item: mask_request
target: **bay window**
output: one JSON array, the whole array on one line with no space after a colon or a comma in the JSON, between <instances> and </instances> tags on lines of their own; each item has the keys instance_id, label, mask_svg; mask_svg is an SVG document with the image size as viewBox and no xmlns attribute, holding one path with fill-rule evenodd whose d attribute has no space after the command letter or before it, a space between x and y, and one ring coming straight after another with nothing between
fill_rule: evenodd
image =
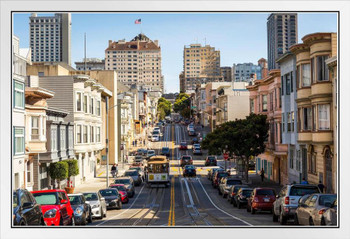
<instances>
[{"instance_id":1,"label":"bay window","mask_svg":"<svg viewBox=\"0 0 350 239\"><path fill-rule=\"evenodd\" d=\"M77 97L76 102L77 102L76 109L77 111L81 111L82 96L82 93L81 92L77 92L76 97Z\"/></svg>"},{"instance_id":2,"label":"bay window","mask_svg":"<svg viewBox=\"0 0 350 239\"><path fill-rule=\"evenodd\" d=\"M37 116L32 116L31 119L31 140L38 140L39 138L39 117Z\"/></svg>"},{"instance_id":3,"label":"bay window","mask_svg":"<svg viewBox=\"0 0 350 239\"><path fill-rule=\"evenodd\" d=\"M95 98L91 97L90 102L90 113L93 114L94 114L94 99Z\"/></svg>"},{"instance_id":4,"label":"bay window","mask_svg":"<svg viewBox=\"0 0 350 239\"><path fill-rule=\"evenodd\" d=\"M301 76L301 87L307 87L311 86L311 69L310 64L302 64L301 67L302 67Z\"/></svg>"},{"instance_id":5,"label":"bay window","mask_svg":"<svg viewBox=\"0 0 350 239\"><path fill-rule=\"evenodd\" d=\"M263 95L262 98L262 111L267 111L267 95Z\"/></svg>"},{"instance_id":6,"label":"bay window","mask_svg":"<svg viewBox=\"0 0 350 239\"><path fill-rule=\"evenodd\" d=\"M303 108L303 130L311 130L312 128L312 112L311 107L307 107L309 108Z\"/></svg>"},{"instance_id":7,"label":"bay window","mask_svg":"<svg viewBox=\"0 0 350 239\"><path fill-rule=\"evenodd\" d=\"M14 153L15 155L24 154L25 145L24 132L24 127L14 127Z\"/></svg>"},{"instance_id":8,"label":"bay window","mask_svg":"<svg viewBox=\"0 0 350 239\"><path fill-rule=\"evenodd\" d=\"M287 127L287 131L290 132L291 130L291 114L289 111L287 114L287 122L288 120Z\"/></svg>"},{"instance_id":9,"label":"bay window","mask_svg":"<svg viewBox=\"0 0 350 239\"><path fill-rule=\"evenodd\" d=\"M66 146L65 144L66 140L65 141L66 136L66 132L65 127L64 126L60 126L63 127L65 128L62 128L60 130L60 148L61 150L65 150Z\"/></svg>"},{"instance_id":10,"label":"bay window","mask_svg":"<svg viewBox=\"0 0 350 239\"><path fill-rule=\"evenodd\" d=\"M52 128L51 131L51 151L56 151L57 149L57 130L56 128Z\"/></svg>"},{"instance_id":11,"label":"bay window","mask_svg":"<svg viewBox=\"0 0 350 239\"><path fill-rule=\"evenodd\" d=\"M321 105L318 105L318 129L321 130L330 130L330 104L325 104Z\"/></svg>"},{"instance_id":12,"label":"bay window","mask_svg":"<svg viewBox=\"0 0 350 239\"><path fill-rule=\"evenodd\" d=\"M78 143L82 143L82 127L81 125L77 125L76 128L76 142Z\"/></svg>"},{"instance_id":13,"label":"bay window","mask_svg":"<svg viewBox=\"0 0 350 239\"><path fill-rule=\"evenodd\" d=\"M88 143L88 127L87 126L83 126L83 143Z\"/></svg>"},{"instance_id":14,"label":"bay window","mask_svg":"<svg viewBox=\"0 0 350 239\"><path fill-rule=\"evenodd\" d=\"M24 83L19 83L21 82L14 81L14 106L15 108L19 108L24 109Z\"/></svg>"},{"instance_id":15,"label":"bay window","mask_svg":"<svg viewBox=\"0 0 350 239\"><path fill-rule=\"evenodd\" d=\"M321 81L329 81L329 71L327 65L325 61L328 57L329 56L324 55L322 56L317 56L316 59L317 81L323 82Z\"/></svg>"},{"instance_id":16,"label":"bay window","mask_svg":"<svg viewBox=\"0 0 350 239\"><path fill-rule=\"evenodd\" d=\"M94 126L90 126L90 141L92 144L95 140L94 130Z\"/></svg>"}]
</instances>

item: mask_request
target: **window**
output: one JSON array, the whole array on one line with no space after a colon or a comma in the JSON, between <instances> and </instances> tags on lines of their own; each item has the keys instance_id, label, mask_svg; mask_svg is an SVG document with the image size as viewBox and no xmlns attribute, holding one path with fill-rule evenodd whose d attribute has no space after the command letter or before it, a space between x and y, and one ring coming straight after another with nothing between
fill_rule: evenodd
<instances>
[{"instance_id":1,"label":"window","mask_svg":"<svg viewBox=\"0 0 350 239\"><path fill-rule=\"evenodd\" d=\"M316 172L316 152L315 154L313 145L310 146L309 161L309 172L313 173L314 175Z\"/></svg>"},{"instance_id":2,"label":"window","mask_svg":"<svg viewBox=\"0 0 350 239\"><path fill-rule=\"evenodd\" d=\"M87 113L87 106L88 96L86 95L84 95L83 109L84 113Z\"/></svg>"},{"instance_id":3,"label":"window","mask_svg":"<svg viewBox=\"0 0 350 239\"><path fill-rule=\"evenodd\" d=\"M273 111L273 93L268 94L270 95L270 111Z\"/></svg>"},{"instance_id":4,"label":"window","mask_svg":"<svg viewBox=\"0 0 350 239\"><path fill-rule=\"evenodd\" d=\"M24 109L24 98L25 100L24 93L24 84L16 81L14 81L14 106L15 108L19 108Z\"/></svg>"},{"instance_id":5,"label":"window","mask_svg":"<svg viewBox=\"0 0 350 239\"><path fill-rule=\"evenodd\" d=\"M293 92L293 72L290 72L290 92Z\"/></svg>"},{"instance_id":6,"label":"window","mask_svg":"<svg viewBox=\"0 0 350 239\"><path fill-rule=\"evenodd\" d=\"M316 57L316 61L317 81L323 82L321 81L329 81L329 72L326 62L325 64L325 60L329 57L327 56L318 56Z\"/></svg>"},{"instance_id":7,"label":"window","mask_svg":"<svg viewBox=\"0 0 350 239\"><path fill-rule=\"evenodd\" d=\"M303 108L303 120L304 118L303 130L311 130L312 126L312 112L311 107L307 107L309 108Z\"/></svg>"},{"instance_id":8,"label":"window","mask_svg":"<svg viewBox=\"0 0 350 239\"><path fill-rule=\"evenodd\" d=\"M31 164L30 159L27 163L27 182L30 183L31 181Z\"/></svg>"},{"instance_id":9,"label":"window","mask_svg":"<svg viewBox=\"0 0 350 239\"><path fill-rule=\"evenodd\" d=\"M57 132L56 128L52 128L51 131L51 151L56 151L57 149Z\"/></svg>"},{"instance_id":10,"label":"window","mask_svg":"<svg viewBox=\"0 0 350 239\"><path fill-rule=\"evenodd\" d=\"M294 112L291 112L291 131L294 132L294 127L295 117Z\"/></svg>"},{"instance_id":11,"label":"window","mask_svg":"<svg viewBox=\"0 0 350 239\"><path fill-rule=\"evenodd\" d=\"M262 107L263 111L267 111L267 95L263 95L262 98L263 103L262 101Z\"/></svg>"},{"instance_id":12,"label":"window","mask_svg":"<svg viewBox=\"0 0 350 239\"><path fill-rule=\"evenodd\" d=\"M90 126L90 142L93 143L95 138L94 135L94 127L92 126Z\"/></svg>"},{"instance_id":13,"label":"window","mask_svg":"<svg viewBox=\"0 0 350 239\"><path fill-rule=\"evenodd\" d=\"M282 92L281 90L281 95L284 95L284 81L285 77L283 76L281 76L281 88Z\"/></svg>"},{"instance_id":14,"label":"window","mask_svg":"<svg viewBox=\"0 0 350 239\"><path fill-rule=\"evenodd\" d=\"M24 134L24 128L20 127L14 127L14 153L15 155L24 154L25 145Z\"/></svg>"},{"instance_id":15,"label":"window","mask_svg":"<svg viewBox=\"0 0 350 239\"><path fill-rule=\"evenodd\" d=\"M294 148L292 147L290 147L289 156L289 165L292 170L294 167Z\"/></svg>"},{"instance_id":16,"label":"window","mask_svg":"<svg viewBox=\"0 0 350 239\"><path fill-rule=\"evenodd\" d=\"M291 130L291 114L289 111L287 114L287 122L288 120L287 127L287 131L290 132Z\"/></svg>"},{"instance_id":17,"label":"window","mask_svg":"<svg viewBox=\"0 0 350 239\"><path fill-rule=\"evenodd\" d=\"M101 116L101 102L99 99L96 104L96 114L99 116Z\"/></svg>"},{"instance_id":18,"label":"window","mask_svg":"<svg viewBox=\"0 0 350 239\"><path fill-rule=\"evenodd\" d=\"M39 138L39 117L37 116L32 116L31 119L31 140L38 140Z\"/></svg>"},{"instance_id":19,"label":"window","mask_svg":"<svg viewBox=\"0 0 350 239\"><path fill-rule=\"evenodd\" d=\"M282 113L282 131L285 132L285 113Z\"/></svg>"},{"instance_id":20,"label":"window","mask_svg":"<svg viewBox=\"0 0 350 239\"><path fill-rule=\"evenodd\" d=\"M95 98L91 97L90 104L90 113L93 114L94 112L94 99Z\"/></svg>"},{"instance_id":21,"label":"window","mask_svg":"<svg viewBox=\"0 0 350 239\"><path fill-rule=\"evenodd\" d=\"M65 128L61 128L60 131L60 149L63 150L66 148L65 141L66 133Z\"/></svg>"},{"instance_id":22,"label":"window","mask_svg":"<svg viewBox=\"0 0 350 239\"><path fill-rule=\"evenodd\" d=\"M330 104L326 104L322 105L318 105L318 129L321 130L330 130Z\"/></svg>"},{"instance_id":23,"label":"window","mask_svg":"<svg viewBox=\"0 0 350 239\"><path fill-rule=\"evenodd\" d=\"M83 143L88 143L88 126L83 126Z\"/></svg>"},{"instance_id":24,"label":"window","mask_svg":"<svg viewBox=\"0 0 350 239\"><path fill-rule=\"evenodd\" d=\"M77 125L76 128L76 142L78 143L82 143L82 138L81 140L82 134L82 127L81 125Z\"/></svg>"},{"instance_id":25,"label":"window","mask_svg":"<svg viewBox=\"0 0 350 239\"><path fill-rule=\"evenodd\" d=\"M97 130L96 135L96 142L101 142L101 131L100 127L96 127Z\"/></svg>"},{"instance_id":26,"label":"window","mask_svg":"<svg viewBox=\"0 0 350 239\"><path fill-rule=\"evenodd\" d=\"M82 96L82 93L81 92L77 92L76 96L77 98L77 105L76 109L77 111L81 111Z\"/></svg>"},{"instance_id":27,"label":"window","mask_svg":"<svg viewBox=\"0 0 350 239\"><path fill-rule=\"evenodd\" d=\"M250 99L250 113L254 113L254 99Z\"/></svg>"},{"instance_id":28,"label":"window","mask_svg":"<svg viewBox=\"0 0 350 239\"><path fill-rule=\"evenodd\" d=\"M284 76L286 83L285 81L286 85L286 95L290 95L291 89L291 83L290 74L286 74L285 77Z\"/></svg>"},{"instance_id":29,"label":"window","mask_svg":"<svg viewBox=\"0 0 350 239\"><path fill-rule=\"evenodd\" d=\"M302 68L301 75L302 73L301 78L301 87L307 87L311 86L311 69L310 64L302 64L301 66Z\"/></svg>"}]
</instances>

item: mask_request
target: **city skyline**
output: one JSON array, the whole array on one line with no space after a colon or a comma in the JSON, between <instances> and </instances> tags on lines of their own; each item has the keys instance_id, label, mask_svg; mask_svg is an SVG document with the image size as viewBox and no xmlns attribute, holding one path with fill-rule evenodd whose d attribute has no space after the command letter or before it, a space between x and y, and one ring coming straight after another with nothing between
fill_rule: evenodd
<instances>
[{"instance_id":1,"label":"city skyline","mask_svg":"<svg viewBox=\"0 0 350 239\"><path fill-rule=\"evenodd\" d=\"M71 43L72 55L71 62L81 61L84 56L84 33L87 33L87 57L95 57L103 59L105 50L108 46L108 40L116 41L123 39L130 40L141 32L153 40L158 40L162 50L162 70L164 77L165 92L179 92L179 75L183 69L183 49L185 45L189 45L194 43L207 44L221 51L221 66L231 66L235 63L246 63L251 62L255 64L262 57L267 58L267 18L270 13L162 13L137 13L133 14L117 13L113 14L109 13L98 14L84 13L72 13L72 38ZM337 32L337 13L298 13L298 43L306 34L317 32ZM14 14L14 34L20 38L20 48L29 48L29 19L30 13L26 14ZM135 19L142 19L142 24L135 24ZM37 15L54 15L41 13ZM236 32L240 33L238 38ZM189 26L185 25L190 22Z\"/></svg>"}]
</instances>

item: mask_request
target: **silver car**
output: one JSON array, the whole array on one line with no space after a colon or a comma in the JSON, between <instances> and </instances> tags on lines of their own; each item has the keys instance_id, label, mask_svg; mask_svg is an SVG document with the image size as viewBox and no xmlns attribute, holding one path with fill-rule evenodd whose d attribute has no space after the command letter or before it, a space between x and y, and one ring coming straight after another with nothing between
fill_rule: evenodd
<instances>
[{"instance_id":1,"label":"silver car","mask_svg":"<svg viewBox=\"0 0 350 239\"><path fill-rule=\"evenodd\" d=\"M294 221L295 225L311 225L309 226L318 225L323 225L325 224L323 215L327 208L330 208L336 199L337 198L337 194L323 194L317 193L319 194L313 194L309 195L305 200L305 198L301 198L297 209Z\"/></svg>"},{"instance_id":2,"label":"silver car","mask_svg":"<svg viewBox=\"0 0 350 239\"><path fill-rule=\"evenodd\" d=\"M106 217L107 211L106 203L104 197L98 192L85 192L83 194L86 200L90 205L92 210L92 217L101 219L104 217Z\"/></svg>"},{"instance_id":3,"label":"silver car","mask_svg":"<svg viewBox=\"0 0 350 239\"><path fill-rule=\"evenodd\" d=\"M142 179L141 175L138 171L137 169L132 169L125 171L123 176L126 177L131 177L133 179L135 186L137 186L141 185L142 181Z\"/></svg>"},{"instance_id":4,"label":"silver car","mask_svg":"<svg viewBox=\"0 0 350 239\"><path fill-rule=\"evenodd\" d=\"M336 226L337 224L337 200L335 200L331 207L326 210L323 215L324 221L324 225L329 226L333 225Z\"/></svg>"}]
</instances>

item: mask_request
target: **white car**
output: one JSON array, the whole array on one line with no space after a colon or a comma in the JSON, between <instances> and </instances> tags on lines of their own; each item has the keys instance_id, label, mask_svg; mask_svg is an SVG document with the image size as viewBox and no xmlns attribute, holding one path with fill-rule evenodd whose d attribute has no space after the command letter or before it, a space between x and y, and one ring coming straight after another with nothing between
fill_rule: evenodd
<instances>
[{"instance_id":1,"label":"white car","mask_svg":"<svg viewBox=\"0 0 350 239\"><path fill-rule=\"evenodd\" d=\"M82 194L84 195L86 202L88 202L90 204L91 208L92 217L101 219L104 217L106 217L107 211L106 203L104 197L98 192L86 192Z\"/></svg>"},{"instance_id":2,"label":"white car","mask_svg":"<svg viewBox=\"0 0 350 239\"><path fill-rule=\"evenodd\" d=\"M158 134L154 134L153 136L152 134L152 142L157 142L161 139L160 138Z\"/></svg>"}]
</instances>

